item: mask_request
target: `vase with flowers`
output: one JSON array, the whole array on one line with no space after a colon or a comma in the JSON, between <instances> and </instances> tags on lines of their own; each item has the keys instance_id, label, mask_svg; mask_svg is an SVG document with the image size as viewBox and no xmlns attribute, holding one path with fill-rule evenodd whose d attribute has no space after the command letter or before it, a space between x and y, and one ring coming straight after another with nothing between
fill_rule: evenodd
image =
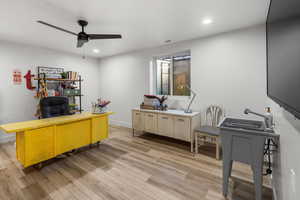
<instances>
[{"instance_id":1,"label":"vase with flowers","mask_svg":"<svg viewBox=\"0 0 300 200\"><path fill-rule=\"evenodd\" d=\"M100 114L105 113L107 109L107 104L108 106L111 102L112 101L102 100L100 97L96 102L92 102L92 113L95 114Z\"/></svg>"}]
</instances>

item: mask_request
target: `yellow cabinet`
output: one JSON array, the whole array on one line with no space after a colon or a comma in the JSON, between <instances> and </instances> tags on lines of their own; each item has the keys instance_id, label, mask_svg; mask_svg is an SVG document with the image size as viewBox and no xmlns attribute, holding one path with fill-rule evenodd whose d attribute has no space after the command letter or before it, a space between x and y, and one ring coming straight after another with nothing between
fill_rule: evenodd
<instances>
[{"instance_id":1,"label":"yellow cabinet","mask_svg":"<svg viewBox=\"0 0 300 200\"><path fill-rule=\"evenodd\" d=\"M54 127L44 127L46 128L34 129L36 130L25 131L25 133L19 134L17 136L17 157L20 162L24 163L24 167L26 167L49 159L53 157L54 155Z\"/></svg>"},{"instance_id":2,"label":"yellow cabinet","mask_svg":"<svg viewBox=\"0 0 300 200\"><path fill-rule=\"evenodd\" d=\"M91 138L90 132L91 128L91 121L89 120L84 120L82 121L76 122L56 126L56 130L55 142L56 146L56 155L58 155L71 150L90 144Z\"/></svg>"},{"instance_id":3,"label":"yellow cabinet","mask_svg":"<svg viewBox=\"0 0 300 200\"><path fill-rule=\"evenodd\" d=\"M93 118L92 121L92 142L90 143L95 143L100 141L108 137L108 118L105 116L101 117Z\"/></svg>"},{"instance_id":4,"label":"yellow cabinet","mask_svg":"<svg viewBox=\"0 0 300 200\"><path fill-rule=\"evenodd\" d=\"M44 161L71 150L100 141L108 137L108 116L113 112L109 112L102 114L85 113L44 119L0 125L0 129L8 133L16 133L16 153L18 161L25 167L27 167Z\"/></svg>"}]
</instances>

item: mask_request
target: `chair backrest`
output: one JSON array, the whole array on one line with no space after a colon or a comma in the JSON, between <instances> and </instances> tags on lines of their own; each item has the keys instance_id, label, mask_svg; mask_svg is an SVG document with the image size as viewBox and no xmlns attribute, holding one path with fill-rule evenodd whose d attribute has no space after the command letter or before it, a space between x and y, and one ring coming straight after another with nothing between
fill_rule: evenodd
<instances>
[{"instance_id":1,"label":"chair backrest","mask_svg":"<svg viewBox=\"0 0 300 200\"><path fill-rule=\"evenodd\" d=\"M69 115L69 101L67 97L47 97L40 100L40 107L42 118L47 118L59 116L64 115Z\"/></svg>"},{"instance_id":2,"label":"chair backrest","mask_svg":"<svg viewBox=\"0 0 300 200\"><path fill-rule=\"evenodd\" d=\"M205 114L206 125L213 126L213 127L217 127L220 121L221 121L225 114L224 112L220 106L212 105L208 107Z\"/></svg>"}]
</instances>

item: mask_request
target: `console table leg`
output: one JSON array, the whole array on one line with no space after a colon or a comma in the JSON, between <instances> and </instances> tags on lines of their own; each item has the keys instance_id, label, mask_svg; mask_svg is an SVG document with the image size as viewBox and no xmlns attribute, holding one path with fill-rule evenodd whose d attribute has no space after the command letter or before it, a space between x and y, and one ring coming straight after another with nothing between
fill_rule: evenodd
<instances>
[{"instance_id":1,"label":"console table leg","mask_svg":"<svg viewBox=\"0 0 300 200\"><path fill-rule=\"evenodd\" d=\"M195 137L195 154L198 154L198 146L199 148L198 141L198 133L196 133L198 132L194 133Z\"/></svg>"},{"instance_id":2,"label":"console table leg","mask_svg":"<svg viewBox=\"0 0 300 200\"><path fill-rule=\"evenodd\" d=\"M132 128L132 136L135 137L134 132L134 128Z\"/></svg>"}]
</instances>

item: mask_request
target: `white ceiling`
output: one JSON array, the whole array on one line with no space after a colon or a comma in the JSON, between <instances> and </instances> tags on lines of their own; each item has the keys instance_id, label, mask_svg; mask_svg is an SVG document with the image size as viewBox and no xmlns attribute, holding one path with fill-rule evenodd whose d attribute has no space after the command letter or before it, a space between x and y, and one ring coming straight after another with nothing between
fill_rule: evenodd
<instances>
[{"instance_id":1,"label":"white ceiling","mask_svg":"<svg viewBox=\"0 0 300 200\"><path fill-rule=\"evenodd\" d=\"M165 40L172 40L172 42L176 42L240 28L262 23L265 21L269 0L0 0L0 40L7 40L44 47L74 53L100 57L107 56L129 51L163 45ZM76 37L47 27L37 23L36 20L42 20L47 22L75 32L79 32L80 28L77 24L77 19L85 19L89 21L89 26L85 29L87 33L121 33L124 39L118 40L105 40L91 41L81 49L76 49ZM208 25L204 25L200 22L207 17L212 18L215 23ZM95 48L100 50L99 54L92 53Z\"/></svg>"}]
</instances>

